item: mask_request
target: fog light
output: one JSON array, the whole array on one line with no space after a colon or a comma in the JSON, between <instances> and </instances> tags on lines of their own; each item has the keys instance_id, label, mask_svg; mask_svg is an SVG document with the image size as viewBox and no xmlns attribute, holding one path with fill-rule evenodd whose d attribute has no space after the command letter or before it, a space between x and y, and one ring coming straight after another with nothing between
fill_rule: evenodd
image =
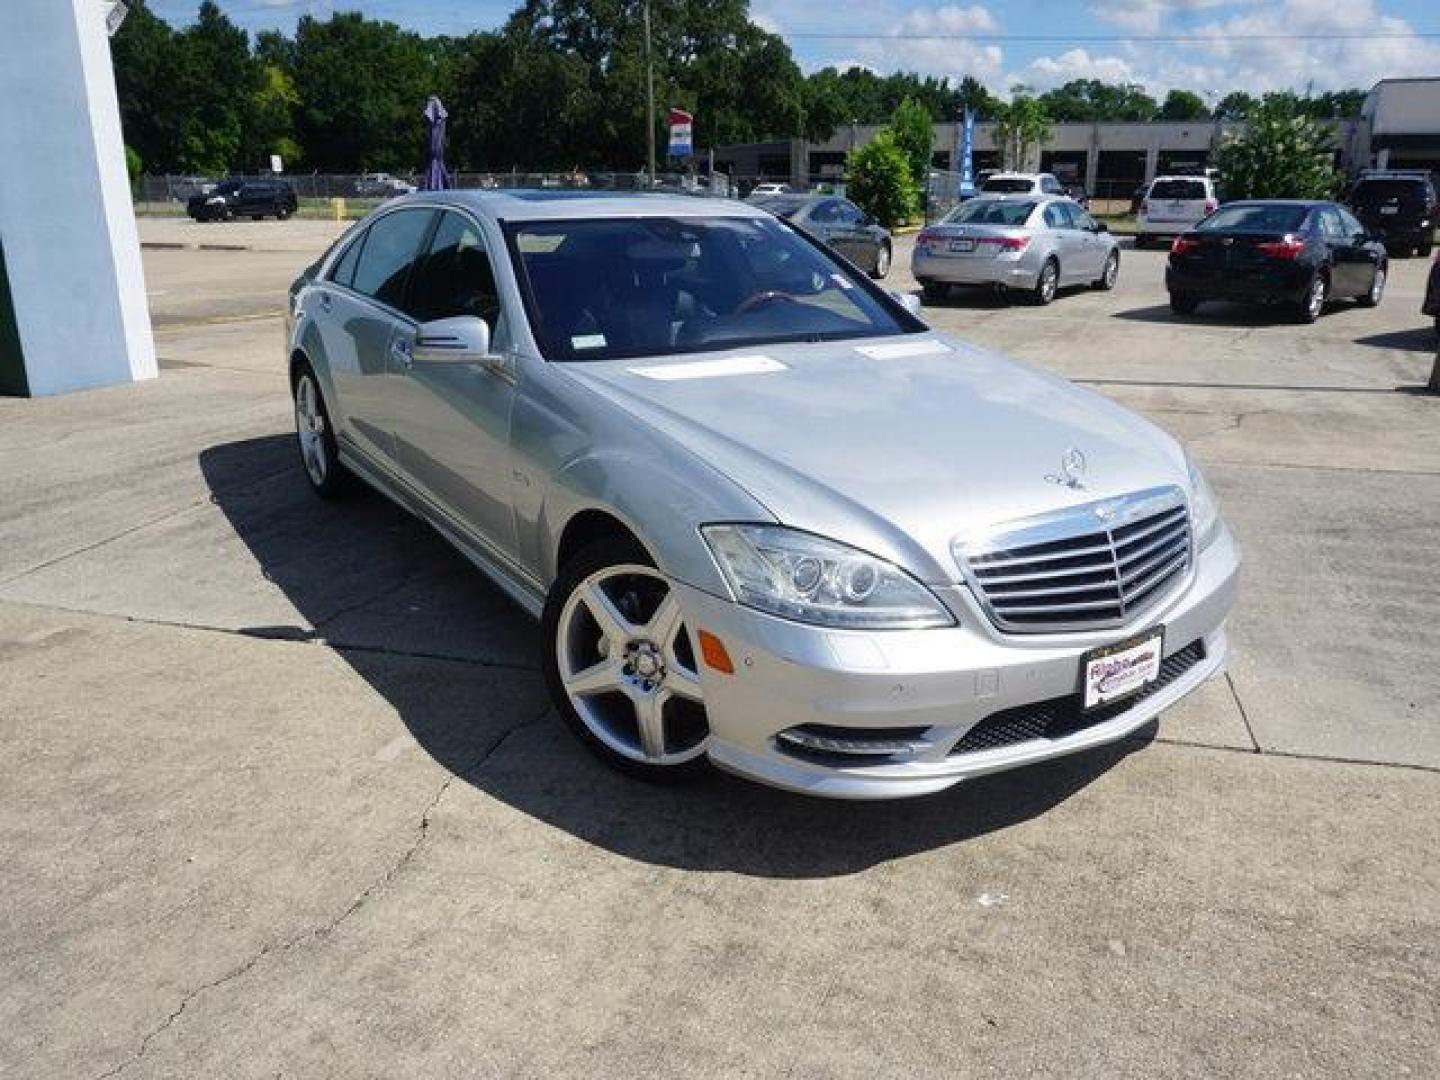
<instances>
[{"instance_id":1,"label":"fog light","mask_svg":"<svg viewBox=\"0 0 1440 1080\"><path fill-rule=\"evenodd\" d=\"M859 758L888 757L913 754L927 749L928 745L922 737L928 729L923 727L914 727L887 729L850 729L814 724L808 724L784 730L775 737L784 746L815 754L849 756Z\"/></svg>"}]
</instances>

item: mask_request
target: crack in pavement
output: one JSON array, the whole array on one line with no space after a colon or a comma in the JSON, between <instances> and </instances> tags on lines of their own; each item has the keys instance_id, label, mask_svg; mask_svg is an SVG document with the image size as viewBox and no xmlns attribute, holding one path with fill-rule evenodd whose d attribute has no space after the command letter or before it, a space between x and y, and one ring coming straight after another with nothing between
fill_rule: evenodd
<instances>
[{"instance_id":1,"label":"crack in pavement","mask_svg":"<svg viewBox=\"0 0 1440 1080\"><path fill-rule=\"evenodd\" d=\"M418 823L414 840L382 874L365 886L343 910L333 918L276 943L268 943L243 962L225 973L186 992L178 1004L159 1024L144 1035L134 1053L129 1057L96 1076L94 1080L108 1080L137 1064L145 1057L154 1041L172 1027L200 995L243 978L269 956L286 953L303 944L323 938L334 932L373 897L392 883L415 858L428 839L431 817L456 780L475 775L496 755L515 734L540 722L549 712L549 704L536 715L512 725L504 731L470 763L450 773L423 810Z\"/></svg>"}]
</instances>

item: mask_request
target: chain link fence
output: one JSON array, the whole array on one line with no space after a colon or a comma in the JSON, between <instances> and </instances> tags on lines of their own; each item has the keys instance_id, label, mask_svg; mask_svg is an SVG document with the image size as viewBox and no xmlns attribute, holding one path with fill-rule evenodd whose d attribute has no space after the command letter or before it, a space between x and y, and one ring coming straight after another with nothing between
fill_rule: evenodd
<instances>
[{"instance_id":1,"label":"chain link fence","mask_svg":"<svg viewBox=\"0 0 1440 1080\"><path fill-rule=\"evenodd\" d=\"M295 216L330 219L362 216L389 197L416 190L419 177L412 174L380 173L352 174L268 174L230 175L222 179L188 175L141 175L135 184L134 201L139 214L184 216L189 199L196 195L211 194L221 182L286 183L295 191L299 203ZM514 170L507 172L453 172L454 187L464 189L502 189L647 190L720 197L737 196L739 188L727 175L699 176L680 173L658 173L650 186L644 173L599 171L525 172Z\"/></svg>"}]
</instances>

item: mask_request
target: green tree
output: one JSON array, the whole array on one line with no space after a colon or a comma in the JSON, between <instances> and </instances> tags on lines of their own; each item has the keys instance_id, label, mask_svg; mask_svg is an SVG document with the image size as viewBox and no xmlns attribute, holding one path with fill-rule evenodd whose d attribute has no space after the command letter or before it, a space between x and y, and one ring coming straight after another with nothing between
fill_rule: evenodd
<instances>
[{"instance_id":1,"label":"green tree","mask_svg":"<svg viewBox=\"0 0 1440 1080\"><path fill-rule=\"evenodd\" d=\"M1049 111L1043 100L1032 97L1024 86L1015 86L1012 91L1012 100L1000 109L996 117L995 139L1001 150L1005 167L1011 169L1024 169L1029 167L1037 152L1052 136Z\"/></svg>"},{"instance_id":2,"label":"green tree","mask_svg":"<svg viewBox=\"0 0 1440 1080\"><path fill-rule=\"evenodd\" d=\"M343 171L367 169L408 170L417 167L423 155L423 126L420 115L428 96L440 89L438 64L422 38L389 22L371 20L358 13L338 13L324 21L305 15L298 21L294 43L293 85L299 99L295 119L297 136L308 166L322 170Z\"/></svg>"},{"instance_id":3,"label":"green tree","mask_svg":"<svg viewBox=\"0 0 1440 1080\"><path fill-rule=\"evenodd\" d=\"M1328 125L1302 114L1293 101L1274 95L1250 110L1246 131L1223 139L1215 154L1215 162L1225 179L1226 190L1234 198L1328 198L1338 182L1331 151L1333 135Z\"/></svg>"},{"instance_id":4,"label":"green tree","mask_svg":"<svg viewBox=\"0 0 1440 1080\"><path fill-rule=\"evenodd\" d=\"M884 225L891 228L910 220L919 212L920 191L915 184L905 152L896 142L893 133L883 128L869 143L851 152L847 160L846 192L849 198Z\"/></svg>"},{"instance_id":5,"label":"green tree","mask_svg":"<svg viewBox=\"0 0 1440 1080\"><path fill-rule=\"evenodd\" d=\"M891 119L890 130L895 143L906 157L912 179L918 189L923 190L927 182L932 159L934 136L934 120L929 110L914 98L906 98L896 109Z\"/></svg>"},{"instance_id":6,"label":"green tree","mask_svg":"<svg viewBox=\"0 0 1440 1080\"><path fill-rule=\"evenodd\" d=\"M1209 119L1210 113L1203 100L1198 94L1185 90L1171 89L1160 107L1159 118L1168 121L1191 121Z\"/></svg>"},{"instance_id":7,"label":"green tree","mask_svg":"<svg viewBox=\"0 0 1440 1080\"><path fill-rule=\"evenodd\" d=\"M218 175L238 167L254 167L258 163L242 161L241 153L247 109L259 78L250 53L248 36L222 13L213 0L205 0L200 5L195 23L181 31L174 42L182 62L179 84L170 89L188 106L179 144L181 170Z\"/></svg>"},{"instance_id":8,"label":"green tree","mask_svg":"<svg viewBox=\"0 0 1440 1080\"><path fill-rule=\"evenodd\" d=\"M968 75L963 77L956 91L953 106L954 116L958 119L967 107L973 110L979 118L987 120L994 119L1004 106L1003 102L989 91L978 79Z\"/></svg>"},{"instance_id":9,"label":"green tree","mask_svg":"<svg viewBox=\"0 0 1440 1080\"><path fill-rule=\"evenodd\" d=\"M1108 122L1153 120L1159 113L1159 105L1137 84L1110 84L1094 79L1076 79L1049 91L1039 97L1050 118L1062 122Z\"/></svg>"},{"instance_id":10,"label":"green tree","mask_svg":"<svg viewBox=\"0 0 1440 1080\"><path fill-rule=\"evenodd\" d=\"M1241 120L1246 118L1259 102L1251 95L1242 91L1233 91L1220 99L1214 111L1215 119L1234 120Z\"/></svg>"},{"instance_id":11,"label":"green tree","mask_svg":"<svg viewBox=\"0 0 1440 1080\"><path fill-rule=\"evenodd\" d=\"M161 172L172 172L181 169L179 149L180 135L185 125L187 105L176 92L181 82L182 61L173 30L149 10L145 0L136 0L129 15L111 43L112 53L121 118L127 144L134 148L148 167Z\"/></svg>"}]
</instances>

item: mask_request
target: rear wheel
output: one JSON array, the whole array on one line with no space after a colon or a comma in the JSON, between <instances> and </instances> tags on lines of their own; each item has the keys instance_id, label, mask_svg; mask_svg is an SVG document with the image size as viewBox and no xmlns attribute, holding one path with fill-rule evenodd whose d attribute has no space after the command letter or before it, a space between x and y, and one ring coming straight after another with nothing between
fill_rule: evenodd
<instances>
[{"instance_id":1,"label":"rear wheel","mask_svg":"<svg viewBox=\"0 0 1440 1080\"><path fill-rule=\"evenodd\" d=\"M1047 259L1040 272L1035 286L1031 294L1033 302L1041 306L1049 305L1055 298L1058 290L1059 276L1059 265L1054 259Z\"/></svg>"},{"instance_id":2,"label":"rear wheel","mask_svg":"<svg viewBox=\"0 0 1440 1080\"><path fill-rule=\"evenodd\" d=\"M1298 321L1305 323L1315 323L1323 312L1329 295L1329 282L1323 274L1317 274L1311 284L1296 313Z\"/></svg>"},{"instance_id":3,"label":"rear wheel","mask_svg":"<svg viewBox=\"0 0 1440 1080\"><path fill-rule=\"evenodd\" d=\"M889 243L883 243L877 250L874 268L871 273L871 277L878 280L886 277L890 269L892 260L892 251Z\"/></svg>"},{"instance_id":4,"label":"rear wheel","mask_svg":"<svg viewBox=\"0 0 1440 1080\"><path fill-rule=\"evenodd\" d=\"M1385 288L1387 273L1387 266L1383 262L1377 264L1375 268L1371 286L1367 292L1358 298L1359 304L1365 307L1376 307L1380 302Z\"/></svg>"},{"instance_id":5,"label":"rear wheel","mask_svg":"<svg viewBox=\"0 0 1440 1080\"><path fill-rule=\"evenodd\" d=\"M675 591L636 541L618 538L598 542L583 550L563 568L548 597L543 617L545 674L554 704L581 742L610 766L648 780L665 781L688 779L704 768L709 729L702 698L695 643L684 622Z\"/></svg>"},{"instance_id":6,"label":"rear wheel","mask_svg":"<svg viewBox=\"0 0 1440 1080\"><path fill-rule=\"evenodd\" d=\"M1419 255L1423 257L1428 257L1432 254L1433 248L1433 239L1429 239L1422 243L1417 250Z\"/></svg>"},{"instance_id":7,"label":"rear wheel","mask_svg":"<svg viewBox=\"0 0 1440 1080\"><path fill-rule=\"evenodd\" d=\"M280 208L276 214L277 220L283 221L289 218L291 214L290 210L287 208Z\"/></svg>"},{"instance_id":8,"label":"rear wheel","mask_svg":"<svg viewBox=\"0 0 1440 1080\"><path fill-rule=\"evenodd\" d=\"M948 297L950 290L949 284L935 282L927 282L922 285L922 294L925 301L931 303L939 303Z\"/></svg>"},{"instance_id":9,"label":"rear wheel","mask_svg":"<svg viewBox=\"0 0 1440 1080\"><path fill-rule=\"evenodd\" d=\"M1118 276L1119 262L1118 251L1112 250L1107 257L1101 276L1092 284L1093 288L1104 291L1114 290Z\"/></svg>"},{"instance_id":10,"label":"rear wheel","mask_svg":"<svg viewBox=\"0 0 1440 1080\"><path fill-rule=\"evenodd\" d=\"M1192 296L1171 292L1169 298L1170 309L1173 313L1181 315L1189 315L1194 313L1197 309L1199 301Z\"/></svg>"}]
</instances>

